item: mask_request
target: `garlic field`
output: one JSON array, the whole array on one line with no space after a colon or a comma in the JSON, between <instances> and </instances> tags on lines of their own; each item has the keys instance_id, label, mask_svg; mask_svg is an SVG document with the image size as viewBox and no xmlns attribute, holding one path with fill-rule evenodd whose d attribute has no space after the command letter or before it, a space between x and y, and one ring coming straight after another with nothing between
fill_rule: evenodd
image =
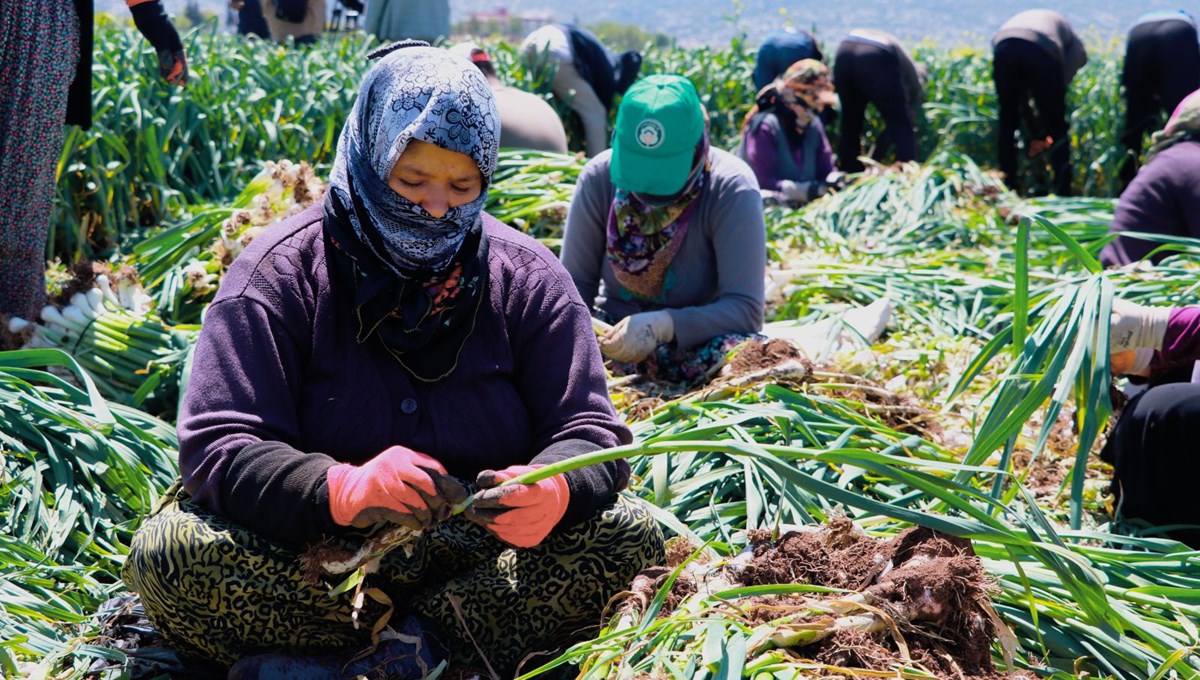
<instances>
[{"instance_id":1,"label":"garlic field","mask_svg":"<svg viewBox=\"0 0 1200 680\"><path fill-rule=\"evenodd\" d=\"M636 434L633 445L592 455L627 457L635 474L630 489L672 537L668 562L639 576L595 637L523 667L524 678L568 672L590 678L1200 678L1200 551L1155 535L1153 528L1115 520L1110 468L1097 457L1121 405L1108 364L1109 309L1114 295L1147 304L1181 304L1195 299L1200 243L1168 242L1176 252L1155 269L1102 270L1095 257L1105 242L1114 203L1118 71L1114 59L1093 59L1073 87L1072 140L1080 198L1021 198L1008 191L993 174L995 108L986 56L920 48L932 76L920 140L925 164L873 167L846 188L798 210L768 207L768 328L804 342L744 347L705 385L681 386L613 377L609 391ZM152 56L131 29L106 27L97 42L96 128L71 132L61 161L52 254L64 263L51 270L56 302L37 319L13 320L8 328L27 348L0 354L0 674L7 678L150 678L97 612L103 603L125 593L118 574L133 532L177 474L174 420L204 310L230 261L260 231L320 198L338 133L367 65L368 42L334 37L305 53L250 43L203 28L185 39L197 78L182 94L117 63L135 53L149 67ZM488 197L487 211L556 249L582 157L504 150ZM648 51L644 72L678 72L694 79L712 116L712 143L729 149L751 101L752 53L737 41L729 47ZM490 49L504 78L544 92L544 77L515 66L511 45ZM861 333L855 310L885 310L883 334Z\"/></svg>"}]
</instances>

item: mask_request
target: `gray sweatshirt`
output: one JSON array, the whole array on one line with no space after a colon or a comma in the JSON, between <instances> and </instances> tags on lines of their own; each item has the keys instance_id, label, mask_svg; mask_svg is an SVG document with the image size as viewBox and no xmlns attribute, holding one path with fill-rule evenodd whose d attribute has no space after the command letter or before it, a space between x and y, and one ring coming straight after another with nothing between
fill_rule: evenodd
<instances>
[{"instance_id":1,"label":"gray sweatshirt","mask_svg":"<svg viewBox=\"0 0 1200 680\"><path fill-rule=\"evenodd\" d=\"M1088 59L1084 46L1064 16L1057 12L1045 9L1035 9L1018 13L1003 24L992 40L993 46L1006 39L1013 38L1022 39L1037 44L1063 65L1064 83L1069 84L1080 69L1086 64Z\"/></svg>"},{"instance_id":2,"label":"gray sweatshirt","mask_svg":"<svg viewBox=\"0 0 1200 680\"><path fill-rule=\"evenodd\" d=\"M750 167L729 152L711 149L712 173L706 188L702 190L681 247L668 268L663 305L635 298L618 283L606 254L606 225L615 190L609 175L611 150L592 158L581 172L569 213L560 257L584 301L604 310L617 320L638 312L667 308L673 319L678 347L688 349L720 335L756 333L762 328L765 300L766 240L761 198L757 181Z\"/></svg>"},{"instance_id":3,"label":"gray sweatshirt","mask_svg":"<svg viewBox=\"0 0 1200 680\"><path fill-rule=\"evenodd\" d=\"M568 145L562 121L552 106L539 96L522 90L510 87L489 79L501 121L500 148L532 149L562 153L567 153Z\"/></svg>"}]
</instances>

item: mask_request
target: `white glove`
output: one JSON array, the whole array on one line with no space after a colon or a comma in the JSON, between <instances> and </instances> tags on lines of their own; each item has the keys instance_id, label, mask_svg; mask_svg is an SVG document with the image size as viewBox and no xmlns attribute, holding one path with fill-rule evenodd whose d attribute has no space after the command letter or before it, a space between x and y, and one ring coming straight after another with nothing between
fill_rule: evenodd
<instances>
[{"instance_id":1,"label":"white glove","mask_svg":"<svg viewBox=\"0 0 1200 680\"><path fill-rule=\"evenodd\" d=\"M673 321L670 313L665 310L640 313L626 317L614 326L611 331L599 340L600 348L604 355L615 360L628 363L638 362L650 355L659 344L670 342L675 336Z\"/></svg>"},{"instance_id":2,"label":"white glove","mask_svg":"<svg viewBox=\"0 0 1200 680\"><path fill-rule=\"evenodd\" d=\"M1155 307L1139 305L1119 298L1113 299L1110 333L1110 354L1140 348L1160 350L1163 343L1172 307Z\"/></svg>"},{"instance_id":3,"label":"white glove","mask_svg":"<svg viewBox=\"0 0 1200 680\"><path fill-rule=\"evenodd\" d=\"M818 198L826 193L827 187L824 183L815 181L801 182L797 182L789 180L781 180L779 193L783 194L789 201L801 203L807 203Z\"/></svg>"}]
</instances>

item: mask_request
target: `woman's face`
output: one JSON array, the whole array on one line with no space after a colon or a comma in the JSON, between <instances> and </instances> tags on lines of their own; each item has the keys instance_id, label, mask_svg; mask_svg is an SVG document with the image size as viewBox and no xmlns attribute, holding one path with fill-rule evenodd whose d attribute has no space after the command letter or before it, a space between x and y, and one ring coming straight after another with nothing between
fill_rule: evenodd
<instances>
[{"instance_id":1,"label":"woman's face","mask_svg":"<svg viewBox=\"0 0 1200 680\"><path fill-rule=\"evenodd\" d=\"M392 169L388 181L390 188L403 197L418 205L435 218L441 218L452 208L472 202L480 196L482 189L482 176L474 160L466 154L448 150L426 142L413 140L407 146Z\"/></svg>"}]
</instances>

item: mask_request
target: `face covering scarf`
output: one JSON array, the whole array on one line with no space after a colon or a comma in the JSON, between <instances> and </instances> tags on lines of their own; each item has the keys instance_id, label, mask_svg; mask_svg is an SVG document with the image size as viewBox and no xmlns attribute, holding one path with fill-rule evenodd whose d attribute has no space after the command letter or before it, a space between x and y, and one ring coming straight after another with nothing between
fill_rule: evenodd
<instances>
[{"instance_id":1,"label":"face covering scarf","mask_svg":"<svg viewBox=\"0 0 1200 680\"><path fill-rule=\"evenodd\" d=\"M480 216L497 158L499 121L491 91L478 68L443 50L427 47L406 47L387 54L369 72L342 133L326 199L324 224L337 281L350 285L361 344L377 335L387 349L414 377L424 381L436 381L452 373L486 293L488 244ZM392 167L413 139L470 156L480 170L484 188L477 200L452 208L438 219L387 186Z\"/></svg>"},{"instance_id":2,"label":"face covering scarf","mask_svg":"<svg viewBox=\"0 0 1200 680\"><path fill-rule=\"evenodd\" d=\"M698 144L692 170L679 193L665 204L645 199L632 192L617 188L607 221L606 236L606 251L618 283L635 296L648 300L661 301L667 272L686 235L697 197L706 185L710 173L709 142L705 133Z\"/></svg>"},{"instance_id":3,"label":"face covering scarf","mask_svg":"<svg viewBox=\"0 0 1200 680\"><path fill-rule=\"evenodd\" d=\"M756 126L762 115L773 114L777 118L790 146L795 147L801 144L807 129L816 115L806 102L789 89L782 80L778 79L762 88L756 96L755 104L743 119L742 128L743 134Z\"/></svg>"}]
</instances>

